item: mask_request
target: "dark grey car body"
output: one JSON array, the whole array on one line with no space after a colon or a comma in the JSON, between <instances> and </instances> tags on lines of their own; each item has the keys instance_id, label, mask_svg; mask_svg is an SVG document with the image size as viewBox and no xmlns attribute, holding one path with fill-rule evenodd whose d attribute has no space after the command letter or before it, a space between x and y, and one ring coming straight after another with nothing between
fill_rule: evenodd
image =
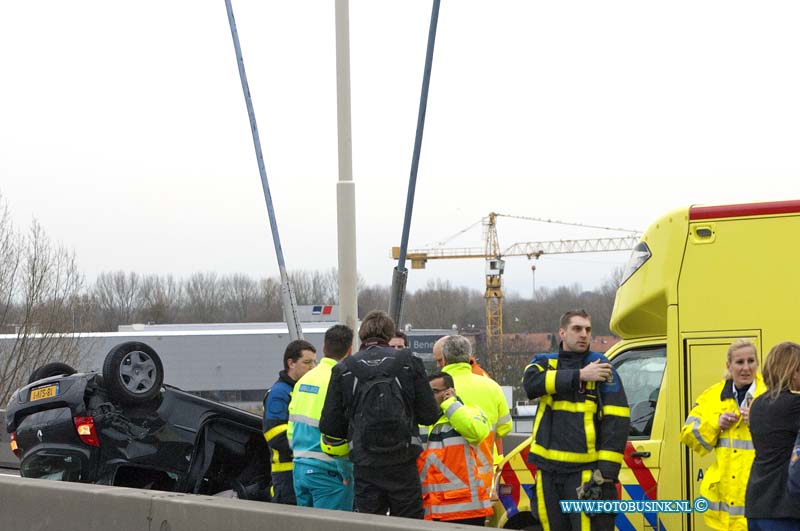
<instances>
[{"instance_id":1,"label":"dark grey car body","mask_svg":"<svg viewBox=\"0 0 800 531\"><path fill-rule=\"evenodd\" d=\"M261 417L218 402L198 397L167 385L162 385L156 398L138 404L121 404L111 398L100 373L77 373L46 378L20 388L13 395L6 410L6 429L15 436L20 458L20 472L22 476L213 495L225 491L241 498L268 500L269 479L268 448L262 434ZM89 444L78 435L76 419L92 417L97 444ZM54 396L32 400L41 389L48 389Z\"/></svg>"}]
</instances>

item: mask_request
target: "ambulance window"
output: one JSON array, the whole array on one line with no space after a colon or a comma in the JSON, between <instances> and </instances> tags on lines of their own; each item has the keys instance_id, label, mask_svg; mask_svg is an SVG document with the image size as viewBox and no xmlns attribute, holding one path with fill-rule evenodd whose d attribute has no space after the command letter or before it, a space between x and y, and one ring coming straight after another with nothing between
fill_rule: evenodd
<instances>
[{"instance_id":1,"label":"ambulance window","mask_svg":"<svg viewBox=\"0 0 800 531\"><path fill-rule=\"evenodd\" d=\"M629 435L633 438L644 438L649 437L651 430L657 402L666 362L666 347L662 345L628 350L614 357L612 361L623 384L630 408L631 421Z\"/></svg>"}]
</instances>

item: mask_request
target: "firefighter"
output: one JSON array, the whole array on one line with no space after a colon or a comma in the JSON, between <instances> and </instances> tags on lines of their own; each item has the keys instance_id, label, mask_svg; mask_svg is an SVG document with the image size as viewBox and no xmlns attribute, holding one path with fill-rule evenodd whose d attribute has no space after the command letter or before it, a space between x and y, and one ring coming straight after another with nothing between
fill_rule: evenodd
<instances>
[{"instance_id":1,"label":"firefighter","mask_svg":"<svg viewBox=\"0 0 800 531\"><path fill-rule=\"evenodd\" d=\"M616 485L629 429L630 412L622 384L616 372L605 357L589 350L591 339L591 317L585 310L570 310L561 317L559 328L561 343L558 354L537 354L524 371L523 385L529 399L540 398L536 414L528 460L537 467L536 480L536 497L539 520L544 531L565 531L614 530L614 514L562 514L558 500L576 499L578 487L600 499L618 499Z\"/></svg>"},{"instance_id":2,"label":"firefighter","mask_svg":"<svg viewBox=\"0 0 800 531\"><path fill-rule=\"evenodd\" d=\"M293 340L287 347L284 353L284 370L280 371L278 379L268 391L264 398L263 432L271 453L270 461L272 480L272 502L291 505L296 504L292 476L292 455L287 436L289 414L288 410L295 382L316 365L316 348L309 342L302 340Z\"/></svg>"}]
</instances>

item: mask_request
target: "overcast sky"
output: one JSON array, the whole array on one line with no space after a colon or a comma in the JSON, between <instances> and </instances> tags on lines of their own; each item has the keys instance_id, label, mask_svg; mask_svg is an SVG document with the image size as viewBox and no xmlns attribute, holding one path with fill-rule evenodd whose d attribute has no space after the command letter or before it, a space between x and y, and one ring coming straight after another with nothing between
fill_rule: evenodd
<instances>
[{"instance_id":1,"label":"overcast sky","mask_svg":"<svg viewBox=\"0 0 800 531\"><path fill-rule=\"evenodd\" d=\"M796 2L487 1L443 0L441 9L410 247L439 242L493 212L644 230L658 215L685 205L798 198L800 127L800 5ZM195 271L242 272L257 277L277 275L277 267L223 0L91 1L0 1L0 190L20 227L37 218L51 236L74 250L88 278L110 269L185 276ZM289 269L326 269L337 265L335 193L337 170L334 0L233 0L286 260ZM390 247L400 240L431 6L431 1L351 0L351 28L354 174L356 185L359 272L370 285L391 283ZM577 283L593 289L628 258L626 253L542 257L536 264L536 287ZM525 241L614 235L556 225L501 218L497 227L502 246ZM479 260L430 262L427 270L410 272L409 287L414 290L437 276L481 291L485 265ZM516 257L507 263L506 290L529 297L533 280L528 260ZM481 246L480 224L447 245Z\"/></svg>"}]
</instances>

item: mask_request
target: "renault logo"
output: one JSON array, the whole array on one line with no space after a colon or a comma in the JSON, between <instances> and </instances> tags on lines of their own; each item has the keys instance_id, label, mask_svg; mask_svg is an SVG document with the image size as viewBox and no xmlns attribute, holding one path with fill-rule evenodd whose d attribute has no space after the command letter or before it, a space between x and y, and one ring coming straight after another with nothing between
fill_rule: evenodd
<instances>
[{"instance_id":1,"label":"renault logo","mask_svg":"<svg viewBox=\"0 0 800 531\"><path fill-rule=\"evenodd\" d=\"M37 432L37 437L40 442L42 442L43 438L43 434L41 429L40 428Z\"/></svg>"}]
</instances>

